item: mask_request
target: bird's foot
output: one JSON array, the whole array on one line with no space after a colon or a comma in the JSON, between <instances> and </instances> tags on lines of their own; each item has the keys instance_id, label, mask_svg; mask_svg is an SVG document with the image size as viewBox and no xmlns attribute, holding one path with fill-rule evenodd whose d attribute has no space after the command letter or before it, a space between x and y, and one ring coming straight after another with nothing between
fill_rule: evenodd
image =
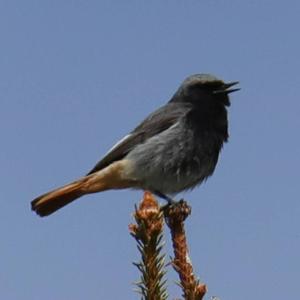
<instances>
[{"instance_id":1,"label":"bird's foot","mask_svg":"<svg viewBox=\"0 0 300 300\"><path fill-rule=\"evenodd\" d=\"M181 199L181 200L170 205L170 204L165 205L160 208L163 212L166 221L169 226L173 226L175 224L179 224L183 222L191 213L191 208L184 199Z\"/></svg>"}]
</instances>

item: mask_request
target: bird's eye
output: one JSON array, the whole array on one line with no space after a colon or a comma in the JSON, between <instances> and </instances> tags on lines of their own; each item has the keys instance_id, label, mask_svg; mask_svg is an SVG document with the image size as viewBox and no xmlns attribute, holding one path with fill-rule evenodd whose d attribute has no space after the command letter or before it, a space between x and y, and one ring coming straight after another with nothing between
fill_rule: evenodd
<instances>
[{"instance_id":1,"label":"bird's eye","mask_svg":"<svg viewBox=\"0 0 300 300\"><path fill-rule=\"evenodd\" d=\"M223 88L221 87L225 84L222 82L213 82L215 83L208 84L208 88L213 91L218 90L221 88Z\"/></svg>"},{"instance_id":2,"label":"bird's eye","mask_svg":"<svg viewBox=\"0 0 300 300\"><path fill-rule=\"evenodd\" d=\"M222 89L223 83L215 82L212 83L200 84L195 85L195 88L205 90L209 92L212 92Z\"/></svg>"}]
</instances>

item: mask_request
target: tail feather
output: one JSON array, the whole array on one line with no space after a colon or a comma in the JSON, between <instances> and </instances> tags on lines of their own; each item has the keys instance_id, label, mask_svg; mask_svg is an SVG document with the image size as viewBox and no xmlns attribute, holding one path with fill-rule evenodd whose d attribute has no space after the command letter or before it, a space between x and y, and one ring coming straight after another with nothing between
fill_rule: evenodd
<instances>
[{"instance_id":1,"label":"tail feather","mask_svg":"<svg viewBox=\"0 0 300 300\"><path fill-rule=\"evenodd\" d=\"M104 191L110 189L118 189L132 187L136 185L135 181L124 178L123 172L128 166L128 162L125 160L121 160L110 165L102 170L86 176L78 180L59 188L42 195L33 200L31 203L32 210L41 216L47 216L80 197L84 195Z\"/></svg>"},{"instance_id":2,"label":"tail feather","mask_svg":"<svg viewBox=\"0 0 300 300\"><path fill-rule=\"evenodd\" d=\"M66 185L62 187L49 192L38 197L31 202L31 209L41 216L47 216L53 213L59 209L80 197L85 194L83 190L83 183L85 182L85 178Z\"/></svg>"}]
</instances>

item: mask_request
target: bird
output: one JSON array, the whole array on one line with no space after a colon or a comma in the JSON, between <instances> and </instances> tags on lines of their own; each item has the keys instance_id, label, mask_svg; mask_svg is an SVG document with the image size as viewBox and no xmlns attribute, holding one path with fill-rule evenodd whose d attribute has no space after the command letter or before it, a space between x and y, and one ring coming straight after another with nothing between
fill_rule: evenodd
<instances>
[{"instance_id":1,"label":"bird","mask_svg":"<svg viewBox=\"0 0 300 300\"><path fill-rule=\"evenodd\" d=\"M111 148L90 172L75 181L53 190L38 197L31 202L31 208L41 217L49 215L84 195L115 189L134 189L147 190L170 203L174 200L174 196L183 191L191 190L200 184L213 174L223 145L228 141L228 114L227 109L230 105L229 94L240 90L240 88L231 88L240 82L236 81L227 83L213 75L207 74L194 74L185 79L167 103L153 112L133 130Z\"/></svg>"}]
</instances>

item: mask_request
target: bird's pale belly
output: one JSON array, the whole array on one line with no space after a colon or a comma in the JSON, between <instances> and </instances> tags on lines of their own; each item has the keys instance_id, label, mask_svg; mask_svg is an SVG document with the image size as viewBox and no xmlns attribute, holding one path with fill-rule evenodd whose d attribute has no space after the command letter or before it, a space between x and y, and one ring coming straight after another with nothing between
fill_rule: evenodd
<instances>
[{"instance_id":1,"label":"bird's pale belly","mask_svg":"<svg viewBox=\"0 0 300 300\"><path fill-rule=\"evenodd\" d=\"M159 192L170 195L175 194L188 189L191 189L198 185L213 173L217 162L218 152L211 154L203 153L203 149L195 153L195 149L193 149L188 156L186 148L181 150L180 144L173 149L166 149L162 152L158 145L150 151L141 151L140 156L138 150L135 156L129 157L132 162L132 167L129 175L133 180L138 179L139 183L138 187L147 190ZM186 151L183 156L182 151Z\"/></svg>"},{"instance_id":2,"label":"bird's pale belly","mask_svg":"<svg viewBox=\"0 0 300 300\"><path fill-rule=\"evenodd\" d=\"M175 194L188 189L191 189L198 185L209 176L212 174L215 168L216 164L212 159L206 159L206 161L202 161L201 165L197 163L197 159L193 159L186 164L181 165L179 164L171 168L163 170L162 168L152 168L147 170L145 169L143 174L139 174L141 180L141 184L142 188L147 190L154 191L158 191L165 194Z\"/></svg>"}]
</instances>

